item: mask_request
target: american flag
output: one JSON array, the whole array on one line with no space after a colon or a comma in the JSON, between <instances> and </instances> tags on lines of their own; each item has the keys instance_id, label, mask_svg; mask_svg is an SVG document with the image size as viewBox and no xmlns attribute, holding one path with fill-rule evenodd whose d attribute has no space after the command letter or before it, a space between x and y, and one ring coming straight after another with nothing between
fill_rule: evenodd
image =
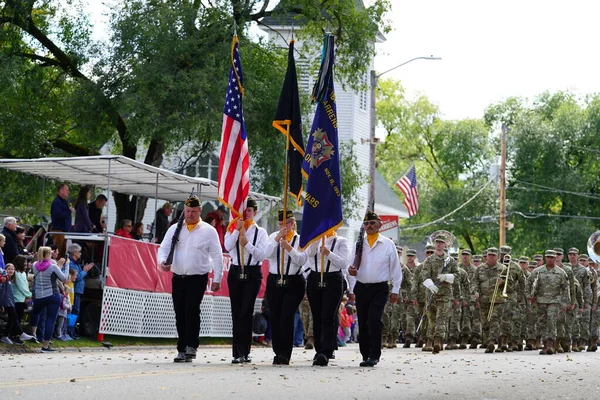
<instances>
[{"instance_id":1,"label":"american flag","mask_svg":"<svg viewBox=\"0 0 600 400\"><path fill-rule=\"evenodd\" d=\"M249 193L249 157L246 131L242 107L243 89L243 80L242 67L239 52L239 44L237 36L233 36L231 59L232 62L223 115L223 121L221 145L219 164L218 191L219 200L227 206L235 217L241 217L245 207L245 203Z\"/></svg>"},{"instance_id":2,"label":"american flag","mask_svg":"<svg viewBox=\"0 0 600 400\"><path fill-rule=\"evenodd\" d=\"M400 189L405 196L404 204L408 211L409 217L417 214L418 210L418 198L417 181L415 169L414 164L407 173L396 182L396 186Z\"/></svg>"}]
</instances>

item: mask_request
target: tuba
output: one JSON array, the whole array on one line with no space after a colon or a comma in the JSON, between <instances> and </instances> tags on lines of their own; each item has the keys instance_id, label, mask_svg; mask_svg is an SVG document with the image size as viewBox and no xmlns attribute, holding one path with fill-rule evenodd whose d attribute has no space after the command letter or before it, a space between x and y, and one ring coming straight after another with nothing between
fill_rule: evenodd
<instances>
[{"instance_id":1,"label":"tuba","mask_svg":"<svg viewBox=\"0 0 600 400\"><path fill-rule=\"evenodd\" d=\"M589 238L587 244L587 250L589 257L595 261L596 263L600 263L600 231L595 231Z\"/></svg>"},{"instance_id":2,"label":"tuba","mask_svg":"<svg viewBox=\"0 0 600 400\"><path fill-rule=\"evenodd\" d=\"M451 232L443 230L438 230L429 235L427 242L428 245L435 245L435 239L438 235L442 235L444 238L446 243L446 247L449 253L456 252L456 254L459 250L458 242L455 236Z\"/></svg>"}]
</instances>

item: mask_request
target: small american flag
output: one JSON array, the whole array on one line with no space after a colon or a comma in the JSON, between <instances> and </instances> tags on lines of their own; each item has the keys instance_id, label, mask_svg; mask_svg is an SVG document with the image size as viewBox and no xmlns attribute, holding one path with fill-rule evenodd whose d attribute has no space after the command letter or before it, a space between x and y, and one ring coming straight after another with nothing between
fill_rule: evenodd
<instances>
[{"instance_id":1,"label":"small american flag","mask_svg":"<svg viewBox=\"0 0 600 400\"><path fill-rule=\"evenodd\" d=\"M249 193L249 157L246 130L242 108L243 86L243 78L241 61L239 55L239 44L237 36L233 36L231 59L232 61L223 114L223 121L220 158L219 163L218 190L219 200L227 206L235 217L241 217L245 207L245 203Z\"/></svg>"},{"instance_id":2,"label":"small american flag","mask_svg":"<svg viewBox=\"0 0 600 400\"><path fill-rule=\"evenodd\" d=\"M405 196L404 204L408 211L409 217L417 214L418 210L418 198L417 181L415 169L414 164L407 173L396 182L396 186L400 189Z\"/></svg>"}]
</instances>

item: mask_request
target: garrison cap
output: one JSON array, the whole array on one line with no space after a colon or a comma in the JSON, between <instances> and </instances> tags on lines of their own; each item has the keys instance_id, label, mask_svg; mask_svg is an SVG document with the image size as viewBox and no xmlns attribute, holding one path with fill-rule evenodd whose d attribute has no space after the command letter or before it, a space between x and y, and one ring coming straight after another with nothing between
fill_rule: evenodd
<instances>
[{"instance_id":1,"label":"garrison cap","mask_svg":"<svg viewBox=\"0 0 600 400\"><path fill-rule=\"evenodd\" d=\"M368 211L365 215L363 222L364 221L373 221L371 220L381 221L380 217L374 212L370 211Z\"/></svg>"},{"instance_id":2,"label":"garrison cap","mask_svg":"<svg viewBox=\"0 0 600 400\"><path fill-rule=\"evenodd\" d=\"M195 195L192 195L185 200L185 206L190 207L200 207L200 201L199 197Z\"/></svg>"},{"instance_id":3,"label":"garrison cap","mask_svg":"<svg viewBox=\"0 0 600 400\"><path fill-rule=\"evenodd\" d=\"M292 210L286 210L286 220L294 217L293 212ZM278 221L282 222L284 220L283 215L284 215L283 210L279 210L278 215Z\"/></svg>"},{"instance_id":4,"label":"garrison cap","mask_svg":"<svg viewBox=\"0 0 600 400\"><path fill-rule=\"evenodd\" d=\"M414 249L408 249L406 253L407 256L416 256L416 250Z\"/></svg>"},{"instance_id":5,"label":"garrison cap","mask_svg":"<svg viewBox=\"0 0 600 400\"><path fill-rule=\"evenodd\" d=\"M571 254L579 254L579 250L577 248L573 247L569 249L568 253Z\"/></svg>"},{"instance_id":6,"label":"garrison cap","mask_svg":"<svg viewBox=\"0 0 600 400\"><path fill-rule=\"evenodd\" d=\"M555 250L546 250L545 255L545 257L551 257L555 258L557 254Z\"/></svg>"},{"instance_id":7,"label":"garrison cap","mask_svg":"<svg viewBox=\"0 0 600 400\"><path fill-rule=\"evenodd\" d=\"M498 249L494 247L491 247L487 249L487 253L485 254L491 255L489 254L498 255Z\"/></svg>"},{"instance_id":8,"label":"garrison cap","mask_svg":"<svg viewBox=\"0 0 600 400\"><path fill-rule=\"evenodd\" d=\"M578 259L581 260L589 260L589 258L587 254L581 254Z\"/></svg>"},{"instance_id":9,"label":"garrison cap","mask_svg":"<svg viewBox=\"0 0 600 400\"><path fill-rule=\"evenodd\" d=\"M535 260L543 260L543 255L539 254L535 254L533 258Z\"/></svg>"},{"instance_id":10,"label":"garrison cap","mask_svg":"<svg viewBox=\"0 0 600 400\"><path fill-rule=\"evenodd\" d=\"M471 255L471 251L468 249L464 249L461 251L461 255Z\"/></svg>"},{"instance_id":11,"label":"garrison cap","mask_svg":"<svg viewBox=\"0 0 600 400\"><path fill-rule=\"evenodd\" d=\"M524 262L528 263L529 262L529 258L525 256L521 256L523 257L520 257L518 261L520 262L518 263Z\"/></svg>"},{"instance_id":12,"label":"garrison cap","mask_svg":"<svg viewBox=\"0 0 600 400\"><path fill-rule=\"evenodd\" d=\"M564 254L564 250L561 248L557 247L552 250L556 252L556 254Z\"/></svg>"},{"instance_id":13,"label":"garrison cap","mask_svg":"<svg viewBox=\"0 0 600 400\"><path fill-rule=\"evenodd\" d=\"M252 207L250 208L253 208L255 212L258 208L256 200L252 199L253 198L248 198L246 203L246 207L248 208Z\"/></svg>"},{"instance_id":14,"label":"garrison cap","mask_svg":"<svg viewBox=\"0 0 600 400\"><path fill-rule=\"evenodd\" d=\"M500 253L503 254L510 254L512 250L513 249L509 246L501 246L500 249Z\"/></svg>"}]
</instances>

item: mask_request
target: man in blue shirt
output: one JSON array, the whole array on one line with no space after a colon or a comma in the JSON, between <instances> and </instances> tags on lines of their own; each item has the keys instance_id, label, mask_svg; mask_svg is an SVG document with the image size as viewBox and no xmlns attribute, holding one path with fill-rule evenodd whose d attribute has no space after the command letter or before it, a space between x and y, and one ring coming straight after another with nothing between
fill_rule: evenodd
<instances>
[{"instance_id":1,"label":"man in blue shirt","mask_svg":"<svg viewBox=\"0 0 600 400\"><path fill-rule=\"evenodd\" d=\"M69 189L68 185L63 183L58 186L57 195L51 205L51 232L69 232L71 229L73 208L67 200L69 193ZM65 242L64 235L56 234L51 236L54 243L57 247L59 251L59 257L64 257L66 254Z\"/></svg>"}]
</instances>

